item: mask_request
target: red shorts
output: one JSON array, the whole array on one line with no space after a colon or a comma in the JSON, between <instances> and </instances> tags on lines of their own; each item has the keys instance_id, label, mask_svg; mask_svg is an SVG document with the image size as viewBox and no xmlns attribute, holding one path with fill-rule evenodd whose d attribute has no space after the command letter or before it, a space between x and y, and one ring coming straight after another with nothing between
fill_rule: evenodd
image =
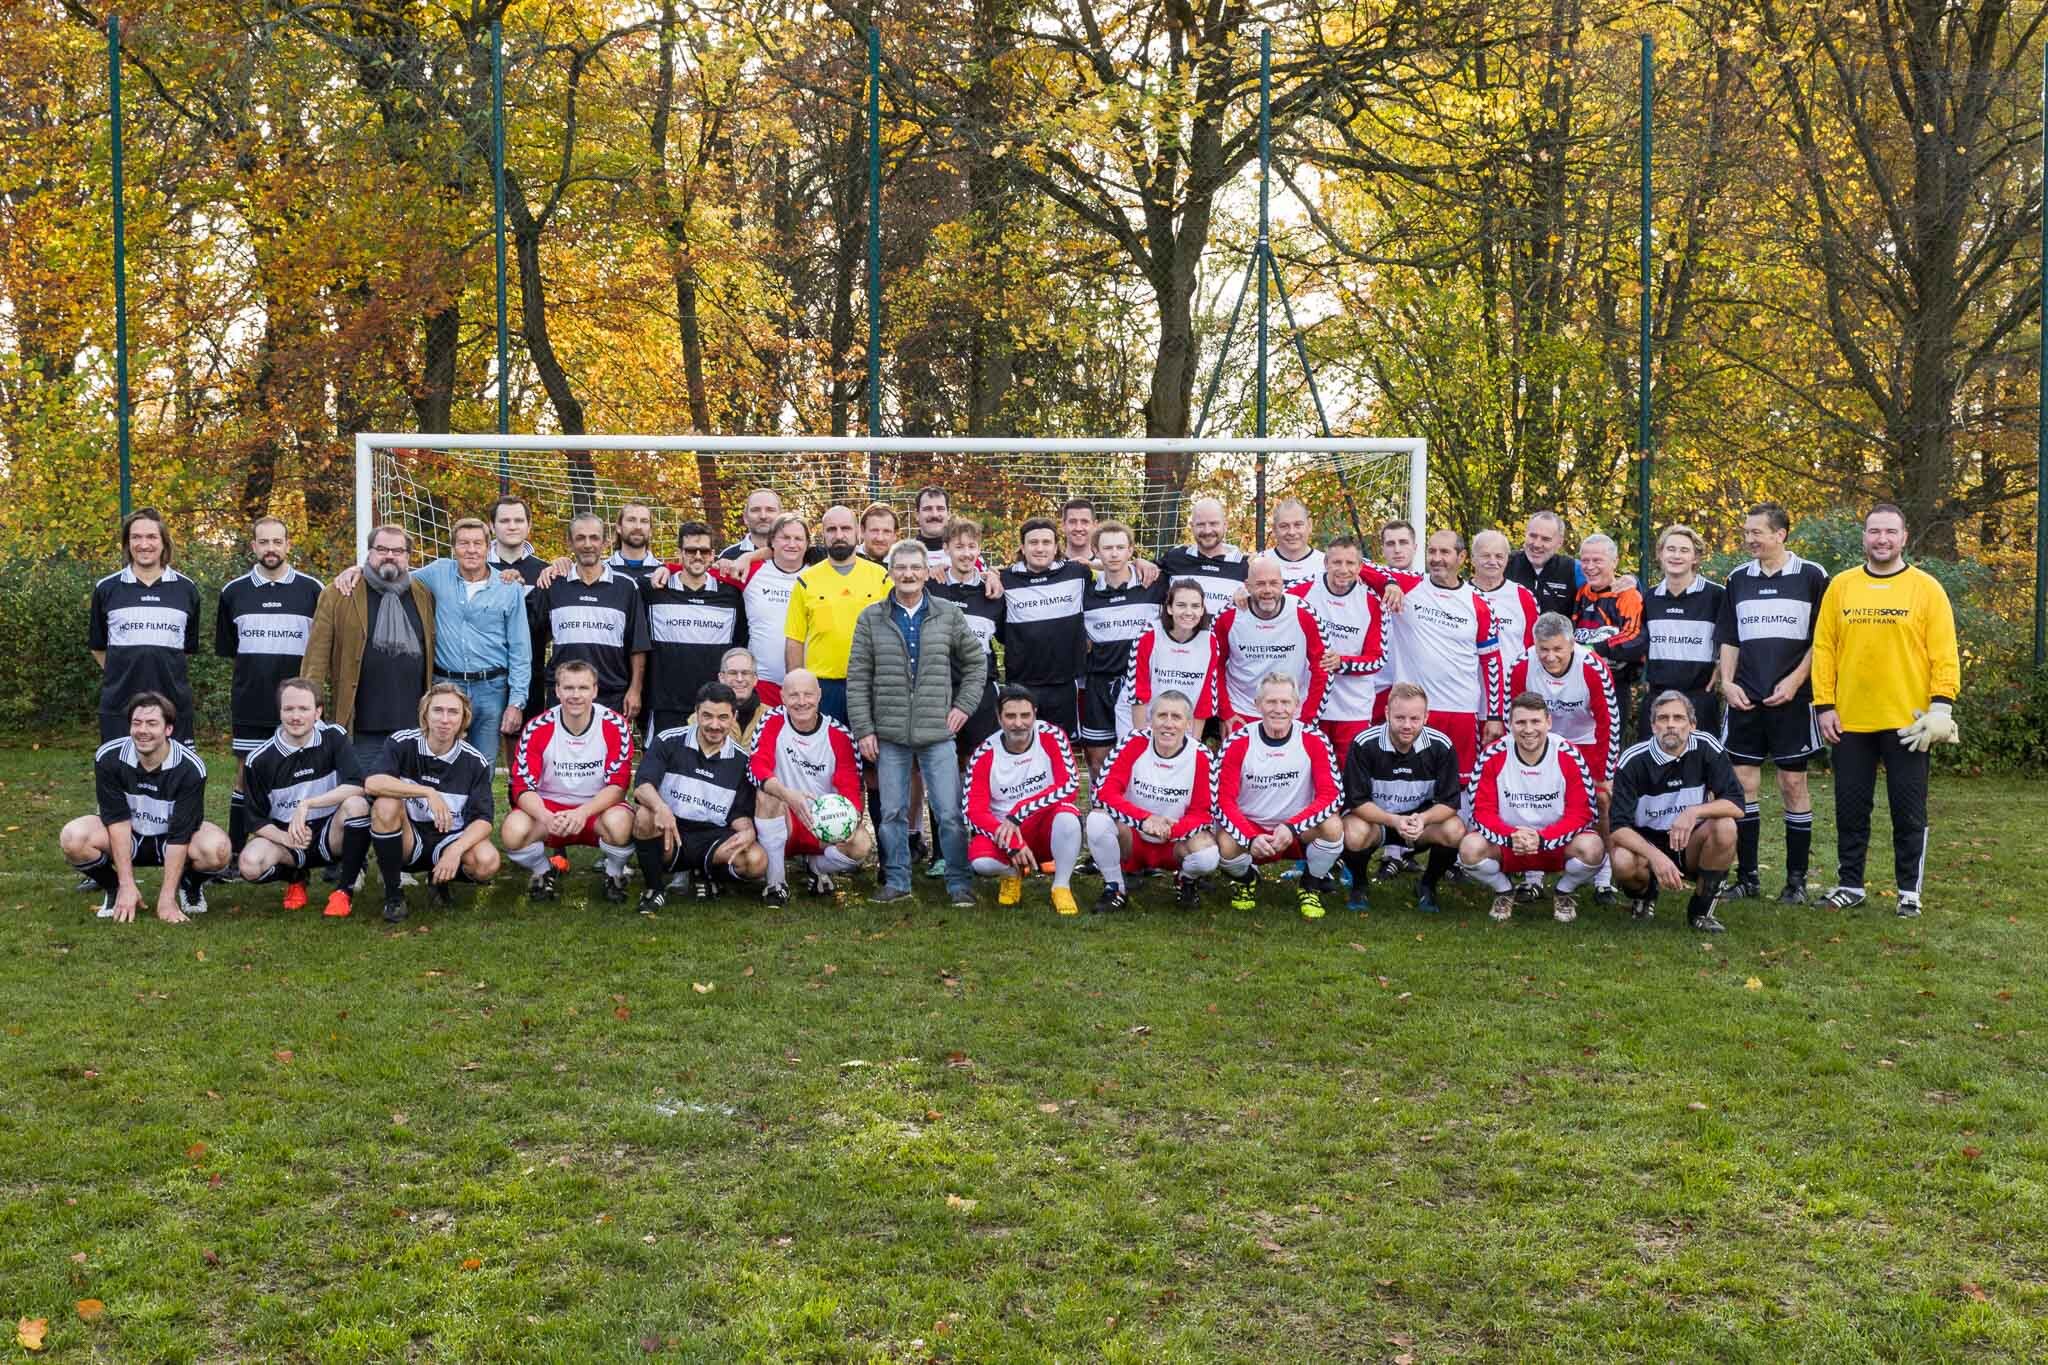
<instances>
[{"instance_id":1,"label":"red shorts","mask_svg":"<svg viewBox=\"0 0 2048 1365\"><path fill-rule=\"evenodd\" d=\"M786 847L786 856L797 857L814 857L822 855L825 849L812 830L794 818L787 820L788 832Z\"/></svg>"},{"instance_id":2,"label":"red shorts","mask_svg":"<svg viewBox=\"0 0 2048 1365\"><path fill-rule=\"evenodd\" d=\"M772 707L781 705L781 684L758 678L755 685L755 693L763 707Z\"/></svg>"},{"instance_id":3,"label":"red shorts","mask_svg":"<svg viewBox=\"0 0 2048 1365\"><path fill-rule=\"evenodd\" d=\"M576 846L596 847L600 844L598 816L594 815L587 818L581 827L571 835L563 838L544 837L542 841L546 847L557 848ZM543 803L550 812L560 812L574 809L579 803L565 803L553 801L543 797Z\"/></svg>"},{"instance_id":4,"label":"red shorts","mask_svg":"<svg viewBox=\"0 0 2048 1365\"><path fill-rule=\"evenodd\" d=\"M1476 764L1479 724L1473 713L1430 710L1428 714L1427 724L1445 735L1451 742L1458 758L1461 776L1469 780Z\"/></svg>"},{"instance_id":5,"label":"red shorts","mask_svg":"<svg viewBox=\"0 0 2048 1365\"><path fill-rule=\"evenodd\" d=\"M1078 809L1071 802L1062 802L1038 811L1022 822L1020 828L1025 844L1041 863L1052 861L1051 830L1054 817L1063 812L1080 819ZM1008 862L1012 851L1002 849L989 836L976 832L969 840L968 855L970 862L983 858Z\"/></svg>"},{"instance_id":6,"label":"red shorts","mask_svg":"<svg viewBox=\"0 0 2048 1365\"><path fill-rule=\"evenodd\" d=\"M1561 874L1565 869L1567 848L1559 848L1528 855L1523 855L1495 846L1503 875L1515 875L1527 872Z\"/></svg>"},{"instance_id":7,"label":"red shorts","mask_svg":"<svg viewBox=\"0 0 2048 1365\"><path fill-rule=\"evenodd\" d=\"M1131 831L1131 847L1121 858L1122 870L1128 873L1151 871L1176 871L1180 868L1182 860L1177 848L1177 841L1153 842Z\"/></svg>"},{"instance_id":8,"label":"red shorts","mask_svg":"<svg viewBox=\"0 0 2048 1365\"><path fill-rule=\"evenodd\" d=\"M1330 742L1334 759L1341 773L1347 755L1354 740L1376 722L1369 720L1338 720L1326 718L1318 722L1318 727Z\"/></svg>"}]
</instances>

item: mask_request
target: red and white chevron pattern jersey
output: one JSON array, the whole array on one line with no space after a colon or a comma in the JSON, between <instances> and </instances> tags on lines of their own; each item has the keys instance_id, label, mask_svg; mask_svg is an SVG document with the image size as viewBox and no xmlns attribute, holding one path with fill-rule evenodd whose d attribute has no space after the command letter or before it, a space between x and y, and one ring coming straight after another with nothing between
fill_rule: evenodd
<instances>
[{"instance_id":1,"label":"red and white chevron pattern jersey","mask_svg":"<svg viewBox=\"0 0 2048 1365\"><path fill-rule=\"evenodd\" d=\"M1214 621L1223 671L1219 702L1223 717L1257 718L1257 690L1260 680L1274 672L1290 673L1298 682L1301 718L1312 721L1319 715L1327 680L1320 663L1326 647L1322 628L1313 611L1295 598L1283 597L1279 610L1270 619L1259 616L1251 605L1227 608Z\"/></svg>"},{"instance_id":2,"label":"red and white chevron pattern jersey","mask_svg":"<svg viewBox=\"0 0 2048 1365\"><path fill-rule=\"evenodd\" d=\"M1195 718L1206 718L1216 714L1219 679L1218 641L1214 629L1199 630L1189 641L1175 641L1163 625L1156 624L1137 640L1125 693L1135 704L1148 705L1160 691L1179 690L1193 701Z\"/></svg>"},{"instance_id":3,"label":"red and white chevron pattern jersey","mask_svg":"<svg viewBox=\"0 0 2048 1365\"><path fill-rule=\"evenodd\" d=\"M783 707L775 707L763 719L754 739L749 772L756 787L774 779L792 791L815 797L835 793L852 802L857 810L863 807L862 764L848 728L837 720L820 712L815 728L807 734L797 728Z\"/></svg>"},{"instance_id":4,"label":"red and white chevron pattern jersey","mask_svg":"<svg viewBox=\"0 0 2048 1365\"><path fill-rule=\"evenodd\" d=\"M1533 624L1540 611L1534 595L1526 586L1504 578L1499 586L1491 590L1481 588L1475 583L1472 588L1486 603L1493 616L1497 637L1500 643L1503 668L1508 670L1534 647ZM1514 692L1511 688L1507 695L1510 700Z\"/></svg>"},{"instance_id":5,"label":"red and white chevron pattern jersey","mask_svg":"<svg viewBox=\"0 0 2048 1365\"><path fill-rule=\"evenodd\" d=\"M1267 735L1261 722L1246 725L1225 744L1216 767L1214 803L1218 822L1242 845L1283 824L1298 830L1318 823L1340 810L1341 792L1335 759L1326 737L1313 725L1294 724L1285 737L1277 741Z\"/></svg>"},{"instance_id":6,"label":"red and white chevron pattern jersey","mask_svg":"<svg viewBox=\"0 0 2048 1365\"><path fill-rule=\"evenodd\" d=\"M1439 587L1424 576L1367 563L1361 571L1363 580L1379 590L1389 582L1399 583L1406 596L1405 608L1391 617L1387 630L1402 674L1392 680L1416 682L1427 690L1430 712L1473 714L1480 721L1502 717L1505 709L1505 673L1493 615L1484 597L1465 581L1449 588Z\"/></svg>"},{"instance_id":7,"label":"red and white chevron pattern jersey","mask_svg":"<svg viewBox=\"0 0 2048 1365\"><path fill-rule=\"evenodd\" d=\"M1553 734L1576 745L1584 754L1596 782L1610 781L1617 756L1616 709L1612 679L1605 661L1584 645L1574 645L1572 658L1562 676L1552 676L1533 652L1517 663L1509 675L1508 696L1530 691L1542 697L1551 713Z\"/></svg>"},{"instance_id":8,"label":"red and white chevron pattern jersey","mask_svg":"<svg viewBox=\"0 0 2048 1365\"><path fill-rule=\"evenodd\" d=\"M963 794L963 812L970 829L993 838L1004 820L1019 824L1038 811L1072 798L1077 786L1075 770L1064 733L1050 724L1038 721L1033 738L1022 753L1011 753L1000 730L983 743L971 757Z\"/></svg>"},{"instance_id":9,"label":"red and white chevron pattern jersey","mask_svg":"<svg viewBox=\"0 0 2048 1365\"><path fill-rule=\"evenodd\" d=\"M633 738L624 718L602 705L593 705L591 719L580 735L571 731L558 704L541 713L525 726L515 750L508 783L513 804L528 790L553 803L575 805L591 799L606 784L625 789L629 786L633 759Z\"/></svg>"},{"instance_id":10,"label":"red and white chevron pattern jersey","mask_svg":"<svg viewBox=\"0 0 2048 1365\"><path fill-rule=\"evenodd\" d=\"M1155 747L1150 729L1135 732L1113 756L1092 798L1111 819L1137 829L1150 816L1164 817L1174 825L1169 838L1177 841L1211 825L1212 763L1208 749L1191 736L1184 736L1178 753L1163 756Z\"/></svg>"},{"instance_id":11,"label":"red and white chevron pattern jersey","mask_svg":"<svg viewBox=\"0 0 2048 1365\"><path fill-rule=\"evenodd\" d=\"M1474 826L1491 844L1506 847L1517 829L1535 829L1545 851L1561 847L1595 825L1596 809L1592 777L1581 751L1554 733L1547 735L1542 753L1533 763L1522 761L1511 734L1482 752L1472 786Z\"/></svg>"},{"instance_id":12,"label":"red and white chevron pattern jersey","mask_svg":"<svg viewBox=\"0 0 2048 1365\"><path fill-rule=\"evenodd\" d=\"M1361 579L1342 595L1330 591L1325 573L1287 590L1311 608L1323 630L1326 648L1341 656L1338 671L1329 677L1318 719L1354 722L1370 721L1376 689L1375 678L1384 665L1382 609L1375 592Z\"/></svg>"}]
</instances>

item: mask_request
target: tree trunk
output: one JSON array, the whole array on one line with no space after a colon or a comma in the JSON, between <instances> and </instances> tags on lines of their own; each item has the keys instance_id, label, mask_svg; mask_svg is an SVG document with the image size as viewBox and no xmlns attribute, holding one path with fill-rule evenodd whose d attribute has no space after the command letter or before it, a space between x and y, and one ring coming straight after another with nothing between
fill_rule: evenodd
<instances>
[{"instance_id":1,"label":"tree trunk","mask_svg":"<svg viewBox=\"0 0 2048 1365\"><path fill-rule=\"evenodd\" d=\"M423 433L447 433L450 429L460 335L460 301L452 302L427 314L422 321L422 373L420 387L412 399L419 428Z\"/></svg>"}]
</instances>

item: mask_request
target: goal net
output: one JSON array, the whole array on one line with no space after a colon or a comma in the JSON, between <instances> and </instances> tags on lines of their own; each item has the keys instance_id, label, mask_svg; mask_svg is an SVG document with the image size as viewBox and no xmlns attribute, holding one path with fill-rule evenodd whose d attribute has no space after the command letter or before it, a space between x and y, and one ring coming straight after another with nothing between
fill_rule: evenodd
<instances>
[{"instance_id":1,"label":"goal net","mask_svg":"<svg viewBox=\"0 0 2048 1365\"><path fill-rule=\"evenodd\" d=\"M534 543L544 555L563 552L569 518L589 511L612 523L623 505L643 502L653 511L655 552L667 555L682 521L706 520L722 544L742 534L741 512L750 489L774 488L787 510L815 517L837 503L859 511L876 500L896 510L903 535L913 534L915 493L929 484L946 488L952 513L981 521L986 545L1013 545L1017 526L1031 516L1053 516L1070 497L1090 498L1098 518L1126 521L1149 550L1184 541L1188 506L1198 498L1216 496L1225 507L1229 539L1248 550L1263 544L1258 517L1261 490L1267 512L1284 498L1299 498L1310 510L1317 540L1355 528L1370 538L1381 521L1402 517L1424 525L1426 448L1422 439L1379 438L1146 440L1140 439L671 437L627 436L538 437L359 434L356 438L356 527L359 553L373 525L389 522L407 527L424 555L447 555L454 521L480 515L502 491L529 503Z\"/></svg>"}]
</instances>

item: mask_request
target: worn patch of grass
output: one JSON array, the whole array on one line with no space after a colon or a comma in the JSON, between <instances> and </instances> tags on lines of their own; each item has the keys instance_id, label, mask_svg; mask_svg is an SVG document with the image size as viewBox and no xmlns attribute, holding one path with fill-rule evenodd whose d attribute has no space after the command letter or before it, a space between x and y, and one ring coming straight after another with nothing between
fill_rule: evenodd
<instances>
[{"instance_id":1,"label":"worn patch of grass","mask_svg":"<svg viewBox=\"0 0 2048 1365\"><path fill-rule=\"evenodd\" d=\"M50 1319L49 1359L767 1360L2038 1359L2048 1347L2048 1198L2044 1193L2038 829L2048 802L2035 783L1940 783L1926 918L1739 905L1716 941L1686 932L1675 903L1650 927L1601 913L1493 927L1470 889L1425 919L1383 892L1373 915L1301 922L1276 886L1260 913L1175 915L1152 887L1123 921L1056 921L1035 888L1020 912L798 903L778 913L736 900L647 919L601 907L580 870L563 904L528 909L512 877L449 914L420 913L403 929L276 910L276 888L215 888L213 913L191 929L96 922L52 848L59 818L89 804L83 749L0 754L1 868L0 1316ZM1816 882L1831 872L1830 794L1821 790ZM1881 810L1872 885L1889 863ZM91 1296L108 1307L91 1325L72 1306Z\"/></svg>"}]
</instances>

